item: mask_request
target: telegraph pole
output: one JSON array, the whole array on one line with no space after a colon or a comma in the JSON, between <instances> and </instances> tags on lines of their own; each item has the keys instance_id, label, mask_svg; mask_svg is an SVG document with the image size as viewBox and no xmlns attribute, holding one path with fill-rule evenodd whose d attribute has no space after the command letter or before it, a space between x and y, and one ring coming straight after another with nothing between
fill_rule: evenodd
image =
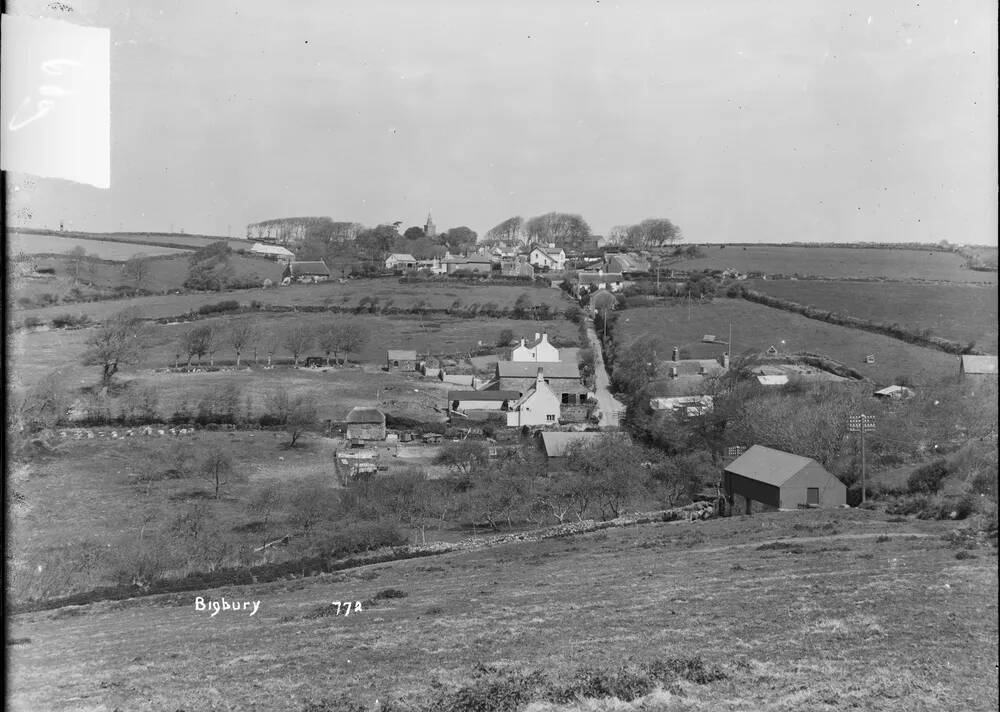
<instances>
[{"instance_id":1,"label":"telegraph pole","mask_svg":"<svg viewBox=\"0 0 1000 712\"><path fill-rule=\"evenodd\" d=\"M861 462L862 504L866 502L866 462L865 439L865 433L873 431L875 427L874 417L863 414L856 416L849 416L848 420L849 432L858 432L860 436L861 458Z\"/></svg>"}]
</instances>

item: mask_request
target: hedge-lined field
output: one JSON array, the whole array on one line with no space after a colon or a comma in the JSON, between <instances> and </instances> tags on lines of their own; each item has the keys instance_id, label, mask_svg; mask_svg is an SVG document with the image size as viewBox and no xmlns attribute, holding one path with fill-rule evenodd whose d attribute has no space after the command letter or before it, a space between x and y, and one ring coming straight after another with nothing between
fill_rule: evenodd
<instances>
[{"instance_id":1,"label":"hedge-lined field","mask_svg":"<svg viewBox=\"0 0 1000 712\"><path fill-rule=\"evenodd\" d=\"M29 234L17 232L11 232L6 234L7 248L12 256L21 252L28 254L62 254L81 246L89 254L105 260L124 261L136 254L156 255L189 254L188 250L182 248L148 244L88 239L45 234Z\"/></svg>"},{"instance_id":2,"label":"hedge-lined field","mask_svg":"<svg viewBox=\"0 0 1000 712\"><path fill-rule=\"evenodd\" d=\"M296 306L331 306L343 309L357 307L362 299L377 299L379 309L408 310L422 303L428 309L450 309L455 305L461 310L477 305L483 308L492 305L495 309L510 310L521 295L526 293L533 304L546 304L554 310L564 310L571 302L562 290L528 285L481 285L474 282L448 282L402 283L396 278L353 279L314 284L193 294L173 294L61 305L18 311L17 318L32 316L46 323L54 316L67 312L87 314L93 321L99 321L125 308L136 307L148 318L162 318L182 315L203 305L233 298L246 306L255 301L265 305ZM262 276L280 277L281 268L277 263L253 258L241 258L234 256L233 260L247 259L248 267ZM186 259L182 266L186 270Z\"/></svg>"},{"instance_id":3,"label":"hedge-lined field","mask_svg":"<svg viewBox=\"0 0 1000 712\"><path fill-rule=\"evenodd\" d=\"M959 254L935 251L893 249L779 246L775 245L751 246L730 245L721 248L717 245L703 246L704 257L677 263L674 268L688 270L715 269L733 269L744 272L758 271L769 275L776 274L833 278L907 280L925 280L997 284L997 274L965 269L965 258Z\"/></svg>"},{"instance_id":4,"label":"hedge-lined field","mask_svg":"<svg viewBox=\"0 0 1000 712\"><path fill-rule=\"evenodd\" d=\"M587 709L681 709L693 712L732 708L779 712L807 709L996 709L996 557L992 545L966 549L944 537L956 524L909 520L861 511L805 511L703 522L650 524L584 535L376 565L323 577L187 593L13 616L8 624L11 709L79 709L81 698L109 709L198 709L208 703L219 709L320 710L373 708L403 696L413 709L522 709L531 698L569 687L584 697L615 696L622 701L587 702ZM215 600L260 600L258 614L223 612L213 618L194 607L196 595ZM347 617L332 615L330 602L365 601L364 609ZM344 695L358 706L334 701Z\"/></svg>"},{"instance_id":5,"label":"hedge-lined field","mask_svg":"<svg viewBox=\"0 0 1000 712\"><path fill-rule=\"evenodd\" d=\"M966 344L974 340L977 348L989 353L997 353L998 290L996 285L983 287L935 284L875 283L801 280L755 280L745 283L751 288L769 295L806 305L887 325L897 324L915 333L929 328L931 334Z\"/></svg>"},{"instance_id":6,"label":"hedge-lined field","mask_svg":"<svg viewBox=\"0 0 1000 712\"><path fill-rule=\"evenodd\" d=\"M376 316L320 312L315 313L253 312L240 316L234 315L218 316L187 323L167 324L150 324L149 346L140 368L161 368L173 366L179 352L182 365L187 359L178 346L185 332L198 326L208 324L218 328L223 335L223 344L215 355L215 365L232 365L236 354L224 343L226 329L233 319L248 318L255 322L263 335L284 333L294 325L306 325L317 330L323 324L335 320L356 320L365 326L368 340L360 352L348 355L350 360L380 366L384 364L387 349L413 349L422 354L465 354L476 351L481 340L485 346L493 346L503 330L510 329L516 338L532 338L535 332L547 332L552 340L577 343L579 338L577 325L563 319L542 321L499 318L465 319L443 315L420 318L416 315ZM27 386L38 382L54 370L62 372L68 383L77 385L94 384L100 375L100 369L79 364L86 347L86 340L96 326L84 329L43 331L14 334L11 355L11 375L15 383ZM280 342L274 356L282 362L290 361L292 356ZM324 357L317 345L306 352L302 356ZM266 363L266 353L258 340L258 362ZM252 345L242 355L244 364L253 358ZM202 363L207 366L210 362L206 356Z\"/></svg>"},{"instance_id":7,"label":"hedge-lined field","mask_svg":"<svg viewBox=\"0 0 1000 712\"><path fill-rule=\"evenodd\" d=\"M733 353L738 355L748 350L764 351L771 345L784 352L807 352L825 355L882 384L892 383L900 376L908 376L918 384L958 375L958 357L938 351L905 343L889 337L825 323L792 313L737 299L717 299L703 304L656 307L629 309L618 314L617 323L626 344L644 335L659 335L664 346L663 358L669 358L672 346L694 350L702 349L701 339L704 334L713 334L725 341L732 323ZM876 364L865 364L864 357L874 352ZM721 353L725 347L715 347L713 353Z\"/></svg>"}]
</instances>

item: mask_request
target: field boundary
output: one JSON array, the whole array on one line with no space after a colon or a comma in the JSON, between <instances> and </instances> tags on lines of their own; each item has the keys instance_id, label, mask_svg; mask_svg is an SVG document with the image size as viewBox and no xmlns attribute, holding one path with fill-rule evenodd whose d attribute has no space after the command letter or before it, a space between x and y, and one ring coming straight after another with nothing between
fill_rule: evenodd
<instances>
[{"instance_id":1,"label":"field boundary","mask_svg":"<svg viewBox=\"0 0 1000 712\"><path fill-rule=\"evenodd\" d=\"M449 543L415 544L384 548L342 559L335 559L319 556L248 567L222 569L210 572L198 572L179 578L154 580L147 585L106 586L75 594L38 601L11 603L11 614L27 613L95 603L219 588L230 586L268 583L289 577L311 577L365 566L462 551L482 549L522 541L538 541L594 532L604 529L654 523L692 521L708 519L711 503L698 502L684 507L623 516L606 521L588 520L551 526L528 531L507 533Z\"/></svg>"},{"instance_id":2,"label":"field boundary","mask_svg":"<svg viewBox=\"0 0 1000 712\"><path fill-rule=\"evenodd\" d=\"M890 325L818 308L770 295L762 292L737 285L734 296L772 308L797 314L815 320L886 336L907 343L937 350L956 355L967 354L983 354L981 350L976 349L971 344L964 344L927 333L916 332L894 324Z\"/></svg>"}]
</instances>

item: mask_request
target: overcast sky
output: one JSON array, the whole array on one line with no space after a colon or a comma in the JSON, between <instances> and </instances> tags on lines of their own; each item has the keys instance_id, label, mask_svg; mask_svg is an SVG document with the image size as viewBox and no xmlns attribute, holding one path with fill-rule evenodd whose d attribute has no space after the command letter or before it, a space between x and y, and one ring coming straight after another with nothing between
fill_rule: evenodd
<instances>
[{"instance_id":1,"label":"overcast sky","mask_svg":"<svg viewBox=\"0 0 1000 712\"><path fill-rule=\"evenodd\" d=\"M481 234L507 217L557 211L581 213L599 235L614 225L667 216L681 227L689 241L938 241L997 243L997 82L996 7L993 0L847 3L819 0L493 2L404 0L400 2L151 2L91 0L62 15L77 23L111 27L112 170L109 191L59 180L36 179L19 192L14 207L28 203L36 224L88 230L169 230L241 236L248 222L284 216L321 215L366 223L422 224L430 210L440 229L466 224ZM48 5L21 2L14 12Z\"/></svg>"}]
</instances>

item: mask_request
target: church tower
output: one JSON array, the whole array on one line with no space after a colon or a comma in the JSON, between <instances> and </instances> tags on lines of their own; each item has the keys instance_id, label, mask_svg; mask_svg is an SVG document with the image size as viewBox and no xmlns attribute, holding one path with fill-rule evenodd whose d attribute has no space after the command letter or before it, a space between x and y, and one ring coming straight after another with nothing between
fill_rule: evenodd
<instances>
[{"instance_id":1,"label":"church tower","mask_svg":"<svg viewBox=\"0 0 1000 712\"><path fill-rule=\"evenodd\" d=\"M436 227L429 212L426 224L424 230L426 237L436 237Z\"/></svg>"}]
</instances>

